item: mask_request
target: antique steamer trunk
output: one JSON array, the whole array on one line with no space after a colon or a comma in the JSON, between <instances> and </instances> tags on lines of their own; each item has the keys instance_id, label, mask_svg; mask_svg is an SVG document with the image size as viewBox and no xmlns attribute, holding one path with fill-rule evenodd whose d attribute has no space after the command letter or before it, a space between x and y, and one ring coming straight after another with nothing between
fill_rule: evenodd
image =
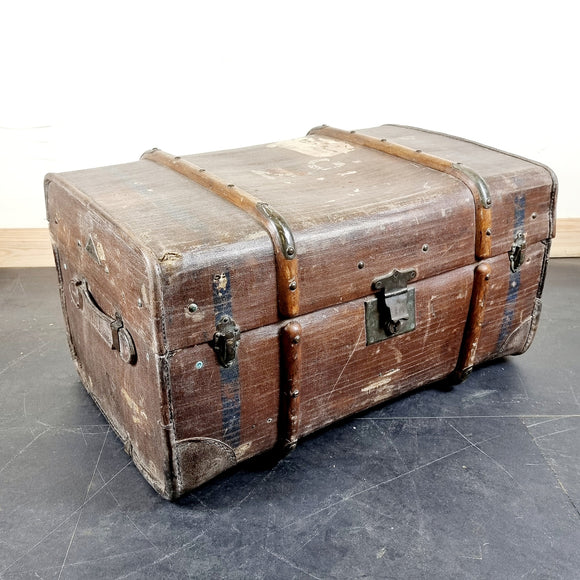
<instances>
[{"instance_id":1,"label":"antique steamer trunk","mask_svg":"<svg viewBox=\"0 0 580 580\"><path fill-rule=\"evenodd\" d=\"M46 203L71 351L84 385L111 424L147 480L165 498L176 498L243 460L269 450L292 448L298 439L338 419L443 377L465 378L473 366L496 357L525 352L534 336L554 223L556 178L546 166L454 137L403 126L389 125L353 132L318 126L303 138L242 149L178 157L153 149L134 163L46 176Z\"/></svg>"}]
</instances>

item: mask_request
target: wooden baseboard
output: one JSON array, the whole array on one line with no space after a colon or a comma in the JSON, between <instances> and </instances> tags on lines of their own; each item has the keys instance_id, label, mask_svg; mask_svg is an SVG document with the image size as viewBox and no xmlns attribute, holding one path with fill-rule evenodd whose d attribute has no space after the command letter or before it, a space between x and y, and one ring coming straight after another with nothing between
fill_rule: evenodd
<instances>
[{"instance_id":1,"label":"wooden baseboard","mask_svg":"<svg viewBox=\"0 0 580 580\"><path fill-rule=\"evenodd\" d=\"M54 261L48 229L46 228L35 228L33 229L0 229L0 267L54 267Z\"/></svg>"},{"instance_id":2,"label":"wooden baseboard","mask_svg":"<svg viewBox=\"0 0 580 580\"><path fill-rule=\"evenodd\" d=\"M556 220L556 236L553 241L551 249L551 257L557 258L560 257L580 257L580 218L561 218Z\"/></svg>"},{"instance_id":3,"label":"wooden baseboard","mask_svg":"<svg viewBox=\"0 0 580 580\"><path fill-rule=\"evenodd\" d=\"M54 261L48 231L44 228L36 228L34 229L0 229L0 267L54 267ZM551 256L555 258L562 257L580 257L580 218L562 218L557 220L556 237L553 242Z\"/></svg>"}]
</instances>

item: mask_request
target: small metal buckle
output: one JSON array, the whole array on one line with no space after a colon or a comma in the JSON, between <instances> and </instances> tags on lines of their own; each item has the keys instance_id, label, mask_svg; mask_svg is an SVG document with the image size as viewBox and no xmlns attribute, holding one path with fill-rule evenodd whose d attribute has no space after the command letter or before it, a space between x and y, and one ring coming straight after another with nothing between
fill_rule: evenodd
<instances>
[{"instance_id":1,"label":"small metal buckle","mask_svg":"<svg viewBox=\"0 0 580 580\"><path fill-rule=\"evenodd\" d=\"M408 282L416 277L416 271L412 269L403 271L395 269L386 276L373 280L372 289L378 293L374 298L365 301L365 320L367 345L382 341L388 338L409 332L415 329L416 325L415 318L415 289L407 287Z\"/></svg>"},{"instance_id":2,"label":"small metal buckle","mask_svg":"<svg viewBox=\"0 0 580 580\"><path fill-rule=\"evenodd\" d=\"M213 348L217 355L219 361L222 366L226 368L230 367L235 363L241 335L239 328L231 317L227 316L223 316L218 322L216 326L216 331L213 338Z\"/></svg>"},{"instance_id":3,"label":"small metal buckle","mask_svg":"<svg viewBox=\"0 0 580 580\"><path fill-rule=\"evenodd\" d=\"M526 253L526 233L519 231L516 235L513 243L511 248L509 252L510 268L513 273L517 272L524 262Z\"/></svg>"}]
</instances>

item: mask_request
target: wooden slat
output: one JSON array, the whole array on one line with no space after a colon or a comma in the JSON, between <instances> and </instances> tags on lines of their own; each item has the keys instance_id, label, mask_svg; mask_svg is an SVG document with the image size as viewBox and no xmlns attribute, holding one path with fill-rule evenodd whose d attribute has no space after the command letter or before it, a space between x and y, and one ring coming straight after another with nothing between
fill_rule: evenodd
<instances>
[{"instance_id":1,"label":"wooden slat","mask_svg":"<svg viewBox=\"0 0 580 580\"><path fill-rule=\"evenodd\" d=\"M48 231L44 228L22 228L4 229L0 228L0 267L54 267L54 263ZM551 257L555 258L562 257L580 257L580 218L559 218L557 222L556 237L553 241L551 252Z\"/></svg>"},{"instance_id":2,"label":"wooden slat","mask_svg":"<svg viewBox=\"0 0 580 580\"><path fill-rule=\"evenodd\" d=\"M0 229L0 267L54 267L54 260L48 230L47 228L40 228L28 229L20 228L18 229Z\"/></svg>"},{"instance_id":3,"label":"wooden slat","mask_svg":"<svg viewBox=\"0 0 580 580\"><path fill-rule=\"evenodd\" d=\"M560 218L556 220L556 236L553 241L550 253L551 257L580 257L580 218Z\"/></svg>"},{"instance_id":4,"label":"wooden slat","mask_svg":"<svg viewBox=\"0 0 580 580\"><path fill-rule=\"evenodd\" d=\"M278 307L282 316L289 318L299 315L298 264L293 236L285 219L268 204L241 188L226 181L193 163L155 148L144 153L140 158L149 160L179 173L241 209L256 220L268 233L271 239L275 256L278 291Z\"/></svg>"}]
</instances>

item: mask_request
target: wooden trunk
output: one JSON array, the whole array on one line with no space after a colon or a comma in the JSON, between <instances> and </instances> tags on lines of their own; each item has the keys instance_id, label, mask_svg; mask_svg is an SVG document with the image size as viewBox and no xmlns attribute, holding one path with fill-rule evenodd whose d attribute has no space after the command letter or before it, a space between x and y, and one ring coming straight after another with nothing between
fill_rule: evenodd
<instances>
[{"instance_id":1,"label":"wooden trunk","mask_svg":"<svg viewBox=\"0 0 580 580\"><path fill-rule=\"evenodd\" d=\"M466 378L473 366L496 357L525 352L533 338L541 308L540 300L554 225L556 178L546 166L462 139L408 127L389 125L353 132L318 126L303 138L241 149L178 157L152 149L134 163L46 176L46 204L71 351L84 385L112 425L148 482L165 498L177 498L240 461L269 450L293 448L299 438L334 421L446 376Z\"/></svg>"}]
</instances>

